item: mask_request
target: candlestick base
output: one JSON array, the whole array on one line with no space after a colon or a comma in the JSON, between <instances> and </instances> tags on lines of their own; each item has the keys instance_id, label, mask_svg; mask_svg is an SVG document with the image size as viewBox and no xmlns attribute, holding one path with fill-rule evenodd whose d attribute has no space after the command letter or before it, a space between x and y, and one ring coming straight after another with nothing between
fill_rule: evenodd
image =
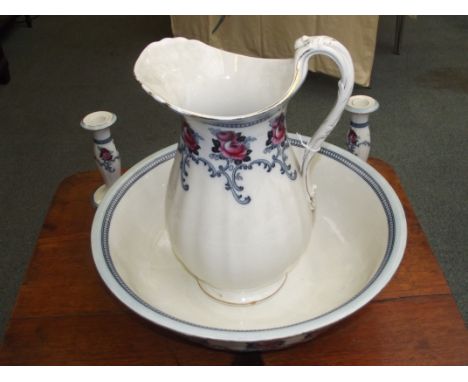
<instances>
[{"instance_id":1,"label":"candlestick base","mask_svg":"<svg viewBox=\"0 0 468 382\"><path fill-rule=\"evenodd\" d=\"M104 184L97 188L96 190L93 194L92 202L93 202L94 207L98 207L105 195L108 189L106 185Z\"/></svg>"}]
</instances>

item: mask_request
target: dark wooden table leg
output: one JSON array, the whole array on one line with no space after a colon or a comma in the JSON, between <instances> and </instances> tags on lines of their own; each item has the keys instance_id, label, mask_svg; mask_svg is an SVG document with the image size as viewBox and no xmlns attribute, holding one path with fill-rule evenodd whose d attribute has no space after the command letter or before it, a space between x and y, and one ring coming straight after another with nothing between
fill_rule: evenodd
<instances>
[{"instance_id":1,"label":"dark wooden table leg","mask_svg":"<svg viewBox=\"0 0 468 382\"><path fill-rule=\"evenodd\" d=\"M25 22L28 28L32 28L32 17L29 15L24 16L25 18Z\"/></svg>"},{"instance_id":2,"label":"dark wooden table leg","mask_svg":"<svg viewBox=\"0 0 468 382\"><path fill-rule=\"evenodd\" d=\"M394 43L393 53L397 55L401 54L400 53L400 47L403 30L404 25L405 17L404 15L397 15L396 18L395 32Z\"/></svg>"},{"instance_id":3,"label":"dark wooden table leg","mask_svg":"<svg viewBox=\"0 0 468 382\"><path fill-rule=\"evenodd\" d=\"M265 365L264 360L263 362L262 354L259 352L246 352L244 353L236 353L234 359L232 363L232 366L261 366Z\"/></svg>"}]
</instances>

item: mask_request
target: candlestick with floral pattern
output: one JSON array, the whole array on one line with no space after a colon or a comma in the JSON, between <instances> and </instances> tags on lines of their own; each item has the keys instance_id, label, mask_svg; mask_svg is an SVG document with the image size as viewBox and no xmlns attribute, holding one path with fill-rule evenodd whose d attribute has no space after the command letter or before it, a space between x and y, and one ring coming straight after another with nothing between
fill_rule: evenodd
<instances>
[{"instance_id":1,"label":"candlestick with floral pattern","mask_svg":"<svg viewBox=\"0 0 468 382\"><path fill-rule=\"evenodd\" d=\"M94 154L96 163L105 183L96 190L93 195L93 202L95 206L98 206L107 191L121 175L121 164L120 155L113 141L110 130L110 126L114 124L117 118L113 113L102 111L99 111L86 115L81 122L81 126L85 129L93 132L94 144Z\"/></svg>"},{"instance_id":2,"label":"candlestick with floral pattern","mask_svg":"<svg viewBox=\"0 0 468 382\"><path fill-rule=\"evenodd\" d=\"M379 109L379 103L371 97L363 95L357 95L350 97L345 110L351 113L350 127L347 136L347 146L350 152L351 152L366 162L370 153L371 141L369 125L369 114Z\"/></svg>"}]
</instances>

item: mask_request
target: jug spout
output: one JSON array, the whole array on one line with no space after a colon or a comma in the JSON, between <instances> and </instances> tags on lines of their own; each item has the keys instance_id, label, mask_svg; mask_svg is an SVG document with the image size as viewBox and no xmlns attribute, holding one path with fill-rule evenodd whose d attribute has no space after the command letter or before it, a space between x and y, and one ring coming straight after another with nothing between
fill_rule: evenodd
<instances>
[{"instance_id":1,"label":"jug spout","mask_svg":"<svg viewBox=\"0 0 468 382\"><path fill-rule=\"evenodd\" d=\"M146 91L156 99L184 116L200 118L204 120L223 121L227 122L258 118L265 114L271 114L272 110L283 104L294 79L295 71L295 59L267 59L250 57L224 51L207 45L199 41L182 38L168 38L151 44L145 48L135 64L134 71L136 77Z\"/></svg>"}]
</instances>

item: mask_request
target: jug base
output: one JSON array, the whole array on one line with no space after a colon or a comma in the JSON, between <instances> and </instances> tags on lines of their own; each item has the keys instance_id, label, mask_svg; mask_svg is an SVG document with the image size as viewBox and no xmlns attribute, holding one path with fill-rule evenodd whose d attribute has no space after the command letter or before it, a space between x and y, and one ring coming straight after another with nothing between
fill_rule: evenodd
<instances>
[{"instance_id":1,"label":"jug base","mask_svg":"<svg viewBox=\"0 0 468 382\"><path fill-rule=\"evenodd\" d=\"M287 273L276 282L265 287L250 289L242 289L238 290L226 289L218 289L198 279L197 280L200 287L207 295L221 302L237 305L243 305L254 304L270 297L280 290L284 284L287 278Z\"/></svg>"}]
</instances>

